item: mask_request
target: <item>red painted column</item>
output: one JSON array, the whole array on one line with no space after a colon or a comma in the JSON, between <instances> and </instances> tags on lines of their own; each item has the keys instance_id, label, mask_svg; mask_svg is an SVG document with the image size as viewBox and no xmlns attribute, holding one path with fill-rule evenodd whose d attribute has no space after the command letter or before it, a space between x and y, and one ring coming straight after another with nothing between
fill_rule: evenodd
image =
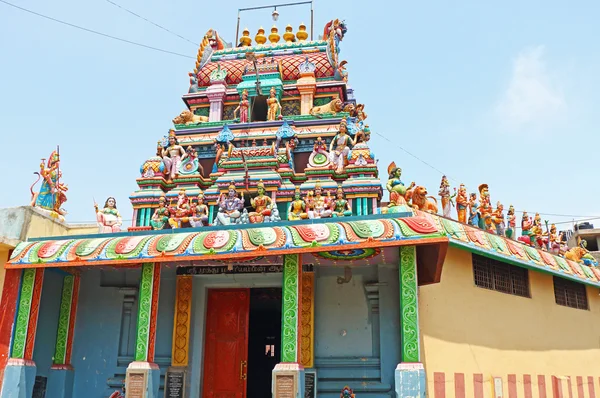
<instances>
[{"instance_id":1,"label":"red painted column","mask_svg":"<svg viewBox=\"0 0 600 398\"><path fill-rule=\"evenodd\" d=\"M5 277L0 304L0 390L2 385L4 370L10 355L10 348L13 326L14 325L19 293L21 276L22 270L5 270Z\"/></svg>"}]
</instances>

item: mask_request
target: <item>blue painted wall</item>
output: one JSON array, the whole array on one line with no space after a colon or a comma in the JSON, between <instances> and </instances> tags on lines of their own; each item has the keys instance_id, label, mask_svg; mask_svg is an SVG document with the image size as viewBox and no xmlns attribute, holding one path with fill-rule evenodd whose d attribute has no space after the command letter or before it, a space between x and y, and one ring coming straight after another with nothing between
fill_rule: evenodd
<instances>
[{"instance_id":1,"label":"blue painted wall","mask_svg":"<svg viewBox=\"0 0 600 398\"><path fill-rule=\"evenodd\" d=\"M394 384L394 372L397 365L401 360L401 354L399 300L399 283L398 268L392 268L388 266L379 266L379 280L381 284L379 288L379 306L380 346L381 374L383 383Z\"/></svg>"}]
</instances>

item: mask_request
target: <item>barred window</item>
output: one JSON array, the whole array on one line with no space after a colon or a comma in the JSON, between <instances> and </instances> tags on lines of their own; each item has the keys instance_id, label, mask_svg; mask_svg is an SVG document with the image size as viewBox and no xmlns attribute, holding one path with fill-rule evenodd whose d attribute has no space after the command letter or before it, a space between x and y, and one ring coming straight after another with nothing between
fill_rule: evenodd
<instances>
[{"instance_id":1,"label":"barred window","mask_svg":"<svg viewBox=\"0 0 600 398\"><path fill-rule=\"evenodd\" d=\"M554 282L555 301L559 305L585 310L589 309L585 285L554 276L553 278Z\"/></svg>"},{"instance_id":2,"label":"barred window","mask_svg":"<svg viewBox=\"0 0 600 398\"><path fill-rule=\"evenodd\" d=\"M475 285L482 288L493 290L509 294L525 297L530 297L528 274L527 269L514 266L495 260L475 254L473 254L473 268Z\"/></svg>"}]
</instances>

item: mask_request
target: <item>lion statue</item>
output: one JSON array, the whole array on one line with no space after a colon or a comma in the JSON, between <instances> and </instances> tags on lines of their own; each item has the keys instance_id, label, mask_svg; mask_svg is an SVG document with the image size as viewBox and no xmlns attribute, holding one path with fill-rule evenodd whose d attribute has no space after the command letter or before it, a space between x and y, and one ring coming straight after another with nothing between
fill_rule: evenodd
<instances>
[{"instance_id":1,"label":"lion statue","mask_svg":"<svg viewBox=\"0 0 600 398\"><path fill-rule=\"evenodd\" d=\"M330 114L336 115L337 113L342 111L343 107L343 103L341 99L335 98L328 103L324 105L311 108L310 113L311 115L315 116L332 113Z\"/></svg>"},{"instance_id":2,"label":"lion statue","mask_svg":"<svg viewBox=\"0 0 600 398\"><path fill-rule=\"evenodd\" d=\"M411 190L409 195L412 200L412 207L418 210L434 213L438 213L437 200L434 196L427 196L428 192L426 188L422 186L417 186ZM431 197L435 203L427 199Z\"/></svg>"},{"instance_id":3,"label":"lion statue","mask_svg":"<svg viewBox=\"0 0 600 398\"><path fill-rule=\"evenodd\" d=\"M175 125L181 125L183 124L188 125L197 124L201 123L208 122L209 118L205 116L196 115L189 110L184 110L179 115L175 117L172 121Z\"/></svg>"}]
</instances>

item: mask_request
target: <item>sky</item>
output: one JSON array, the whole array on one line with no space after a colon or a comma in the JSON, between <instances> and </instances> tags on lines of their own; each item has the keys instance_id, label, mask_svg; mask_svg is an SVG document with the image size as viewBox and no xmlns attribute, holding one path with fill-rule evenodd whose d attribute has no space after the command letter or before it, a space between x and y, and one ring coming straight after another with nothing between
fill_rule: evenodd
<instances>
[{"instance_id":1,"label":"sky","mask_svg":"<svg viewBox=\"0 0 600 398\"><path fill-rule=\"evenodd\" d=\"M544 221L561 222L600 215L600 186L598 178L600 79L599 2L511 1L405 2L401 1L337 2L314 1L315 36L322 34L325 23L334 18L344 19L349 29L341 45L341 59L348 60L349 82L359 103L364 103L372 133L370 146L378 159L383 184L390 161L403 168L403 180L427 187L430 194L437 196L442 173L446 174L454 188L463 182L472 193L480 183L489 183L491 199L530 213L540 212ZM131 219L132 211L128 197L135 189L141 163L155 153L156 143L172 125L171 119L186 108L180 97L188 91L188 72L193 70L198 44L207 30L214 27L227 42L235 41L237 8L267 5L273 2L195 2L187 0L110 0L187 39L169 33L104 0L76 1L2 0L72 24L183 55L168 54L114 40L47 20L0 2L0 119L4 149L0 164L4 176L0 207L27 205L40 163L60 144L62 177L69 188L65 205L68 223L94 222L94 200L101 205L108 196L115 196L124 220ZM288 23L296 29L300 22L310 23L309 5L278 8L280 34ZM260 26L272 27L271 10L241 12L240 28L248 27L253 38Z\"/></svg>"}]
</instances>

